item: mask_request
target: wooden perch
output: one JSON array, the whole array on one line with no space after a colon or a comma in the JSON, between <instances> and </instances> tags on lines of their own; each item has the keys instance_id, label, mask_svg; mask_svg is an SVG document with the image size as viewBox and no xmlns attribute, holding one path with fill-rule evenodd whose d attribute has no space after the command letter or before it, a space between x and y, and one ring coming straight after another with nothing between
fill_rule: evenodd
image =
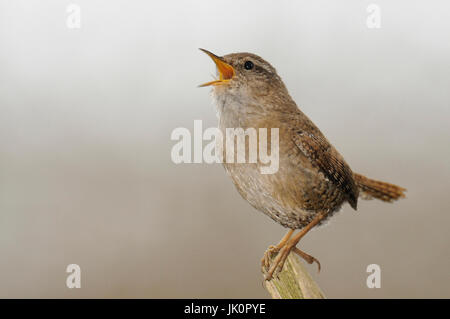
<instances>
[{"instance_id":1,"label":"wooden perch","mask_svg":"<svg viewBox=\"0 0 450 319\"><path fill-rule=\"evenodd\" d=\"M264 282L265 287L273 299L324 299L325 297L319 286L315 283L303 264L295 254L289 254L284 265L283 270L279 273L278 278L274 277L272 280Z\"/></svg>"}]
</instances>

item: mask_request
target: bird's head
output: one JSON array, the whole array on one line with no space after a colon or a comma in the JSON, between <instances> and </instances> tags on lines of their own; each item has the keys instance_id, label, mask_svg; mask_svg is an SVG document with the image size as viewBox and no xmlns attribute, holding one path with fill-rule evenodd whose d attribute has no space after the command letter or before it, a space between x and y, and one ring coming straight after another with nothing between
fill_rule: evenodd
<instances>
[{"instance_id":1,"label":"bird's head","mask_svg":"<svg viewBox=\"0 0 450 319\"><path fill-rule=\"evenodd\" d=\"M200 85L201 87L208 86L212 86L216 95L232 95L240 97L259 98L263 98L269 96L281 94L287 94L286 89L281 79L274 68L266 61L257 55L250 53L233 53L220 57L204 49L199 49L208 55L214 62L217 68L217 72L218 78L212 81Z\"/></svg>"}]
</instances>

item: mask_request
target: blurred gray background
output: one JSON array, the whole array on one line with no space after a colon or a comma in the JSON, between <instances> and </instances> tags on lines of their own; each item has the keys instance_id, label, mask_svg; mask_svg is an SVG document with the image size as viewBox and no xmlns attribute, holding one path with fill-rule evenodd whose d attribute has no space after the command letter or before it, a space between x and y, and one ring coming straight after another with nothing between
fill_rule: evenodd
<instances>
[{"instance_id":1,"label":"blurred gray background","mask_svg":"<svg viewBox=\"0 0 450 319\"><path fill-rule=\"evenodd\" d=\"M450 5L448 1L235 1L127 1L85 0L73 1L81 7L81 29L70 29L66 26L68 1L0 1L0 297L115 297L266 298L259 266L264 250L283 236L286 230L255 210L241 198L219 164L172 164L170 134L175 127L193 128L193 120L202 119L205 127L217 126L208 88L196 88L215 73L213 62L196 48L203 47L221 55L242 50L256 53L274 64L300 108L315 122L357 172L407 187L407 199L391 205L375 201L360 201L358 213L346 206L329 224L310 233L301 242L301 247L321 261L323 270L318 275L315 266L307 266L329 298L450 297L450 249L449 245L450 201L450 137ZM72 262L81 265L82 289L67 289L65 267ZM381 265L381 289L366 288L366 266L373 263ZM373 2L381 7L381 29L369 29L366 24L368 5Z\"/></svg>"}]
</instances>

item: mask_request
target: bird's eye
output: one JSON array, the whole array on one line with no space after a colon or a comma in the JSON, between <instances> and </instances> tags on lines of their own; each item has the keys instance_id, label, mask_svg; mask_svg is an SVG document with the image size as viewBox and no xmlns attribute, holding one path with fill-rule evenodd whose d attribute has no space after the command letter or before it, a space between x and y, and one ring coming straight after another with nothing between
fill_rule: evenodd
<instances>
[{"instance_id":1,"label":"bird's eye","mask_svg":"<svg viewBox=\"0 0 450 319\"><path fill-rule=\"evenodd\" d=\"M244 63L244 67L246 70L250 70L253 69L254 65L253 62L249 61L247 61Z\"/></svg>"}]
</instances>

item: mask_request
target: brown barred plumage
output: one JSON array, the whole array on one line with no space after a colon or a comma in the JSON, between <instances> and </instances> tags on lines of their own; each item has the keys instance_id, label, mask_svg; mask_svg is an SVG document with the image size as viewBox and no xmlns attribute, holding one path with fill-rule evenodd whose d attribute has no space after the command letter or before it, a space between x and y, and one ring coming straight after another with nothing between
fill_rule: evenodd
<instances>
[{"instance_id":1,"label":"brown barred plumage","mask_svg":"<svg viewBox=\"0 0 450 319\"><path fill-rule=\"evenodd\" d=\"M360 198L367 199L376 198L387 202L391 202L400 198L404 198L406 189L393 184L388 183L371 179L359 174L354 173L354 179L360 189Z\"/></svg>"}]
</instances>

